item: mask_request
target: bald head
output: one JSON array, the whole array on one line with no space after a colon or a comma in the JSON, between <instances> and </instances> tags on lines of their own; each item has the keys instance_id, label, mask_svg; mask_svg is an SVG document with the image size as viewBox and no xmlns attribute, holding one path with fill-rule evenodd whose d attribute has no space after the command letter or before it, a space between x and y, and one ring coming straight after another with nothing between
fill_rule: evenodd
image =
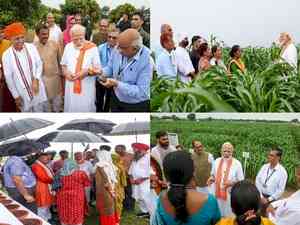
<instances>
[{"instance_id":1,"label":"bald head","mask_svg":"<svg viewBox=\"0 0 300 225\"><path fill-rule=\"evenodd\" d=\"M123 55L127 57L132 57L141 49L143 45L142 38L138 31L135 29L127 29L119 35L119 40L118 38L120 53Z\"/></svg>"}]
</instances>

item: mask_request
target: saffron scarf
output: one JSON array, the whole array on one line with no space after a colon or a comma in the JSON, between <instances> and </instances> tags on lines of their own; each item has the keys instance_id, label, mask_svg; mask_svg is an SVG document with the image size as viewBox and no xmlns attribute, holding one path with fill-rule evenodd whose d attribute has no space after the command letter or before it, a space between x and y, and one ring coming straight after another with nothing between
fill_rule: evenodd
<instances>
[{"instance_id":1,"label":"saffron scarf","mask_svg":"<svg viewBox=\"0 0 300 225\"><path fill-rule=\"evenodd\" d=\"M81 71L84 58L85 52L90 49L97 46L93 43L88 41L86 42L85 42L83 46L80 50L80 53L77 59L77 61L75 73L79 73ZM74 81L73 92L77 94L81 94L82 89L81 86L81 79L78 79Z\"/></svg>"},{"instance_id":2,"label":"saffron scarf","mask_svg":"<svg viewBox=\"0 0 300 225\"><path fill-rule=\"evenodd\" d=\"M228 181L228 178L229 174L232 164L233 159L229 159L227 162L227 166L225 172L224 177L223 176L222 173L223 169L224 159L222 158L217 170L216 179L216 198L221 199L225 201L227 200L227 188L225 188L221 187L222 183L224 183Z\"/></svg>"}]
</instances>

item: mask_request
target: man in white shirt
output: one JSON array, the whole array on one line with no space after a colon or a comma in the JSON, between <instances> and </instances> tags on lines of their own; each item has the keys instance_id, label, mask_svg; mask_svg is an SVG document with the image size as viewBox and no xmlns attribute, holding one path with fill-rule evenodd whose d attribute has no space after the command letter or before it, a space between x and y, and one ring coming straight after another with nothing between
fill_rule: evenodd
<instances>
[{"instance_id":1,"label":"man in white shirt","mask_svg":"<svg viewBox=\"0 0 300 225\"><path fill-rule=\"evenodd\" d=\"M298 190L298 191L291 195L290 197L280 200L274 202L268 207L267 211L269 214L270 212L269 217L272 222L277 225L300 225L300 190ZM296 174L296 178L298 185L299 188L300 186L300 164L299 164L296 169L295 176Z\"/></svg>"},{"instance_id":2,"label":"man in white shirt","mask_svg":"<svg viewBox=\"0 0 300 225\"><path fill-rule=\"evenodd\" d=\"M132 186L132 196L138 204L141 212L137 214L137 217L142 217L149 218L149 212L150 206L149 208L150 196L150 177L151 173L150 168L150 155L148 151L150 146L140 143L133 143L132 146L134 153L134 158L132 162L128 172Z\"/></svg>"},{"instance_id":3,"label":"man in white shirt","mask_svg":"<svg viewBox=\"0 0 300 225\"><path fill-rule=\"evenodd\" d=\"M156 138L157 144L151 151L151 157L153 157L157 162L162 169L162 163L165 156L171 152L176 151L176 148L169 143L168 133L165 131L158 131L156 134Z\"/></svg>"},{"instance_id":4,"label":"man in white shirt","mask_svg":"<svg viewBox=\"0 0 300 225\"><path fill-rule=\"evenodd\" d=\"M47 97L45 87L42 78L43 64L36 47L33 44L25 43L25 35L26 31L24 27L21 23L15 23L8 25L5 29L5 35L12 42L12 46L5 51L2 57L3 69L6 82L9 89L14 99L18 109L23 112L44 112L48 111Z\"/></svg>"},{"instance_id":5,"label":"man in white shirt","mask_svg":"<svg viewBox=\"0 0 300 225\"><path fill-rule=\"evenodd\" d=\"M47 16L47 22L49 29L49 40L55 41L58 45L59 43L61 34L62 34L61 28L55 23L55 19L52 13L48 13Z\"/></svg>"},{"instance_id":6,"label":"man in white shirt","mask_svg":"<svg viewBox=\"0 0 300 225\"><path fill-rule=\"evenodd\" d=\"M285 190L287 179L288 178L287 173L284 167L280 163L281 158L282 156L282 152L281 148L277 147L273 147L270 151L268 155L268 163L262 166L256 177L256 186L260 192L262 197L261 201L263 205L263 213L267 206L272 202L277 200L281 197Z\"/></svg>"},{"instance_id":7,"label":"man in white shirt","mask_svg":"<svg viewBox=\"0 0 300 225\"><path fill-rule=\"evenodd\" d=\"M178 73L179 77L182 82L186 83L190 82L192 77L194 76L195 72L191 59L187 50L188 49L186 49L189 44L188 37L187 35L181 35L180 34L178 47L176 47L175 54L176 61L177 65Z\"/></svg>"},{"instance_id":8,"label":"man in white shirt","mask_svg":"<svg viewBox=\"0 0 300 225\"><path fill-rule=\"evenodd\" d=\"M291 35L285 32L283 33L281 33L279 38L279 42L281 49L281 53L280 55L282 59L296 69L297 69L298 65L298 52L296 47L293 42Z\"/></svg>"}]
</instances>

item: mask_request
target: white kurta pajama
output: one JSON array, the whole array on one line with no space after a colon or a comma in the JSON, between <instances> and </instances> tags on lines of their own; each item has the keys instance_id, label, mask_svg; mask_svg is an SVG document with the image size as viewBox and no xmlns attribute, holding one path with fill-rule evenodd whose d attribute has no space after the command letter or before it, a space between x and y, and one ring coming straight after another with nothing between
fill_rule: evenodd
<instances>
[{"instance_id":1,"label":"white kurta pajama","mask_svg":"<svg viewBox=\"0 0 300 225\"><path fill-rule=\"evenodd\" d=\"M64 112L96 112L96 107L95 103L96 99L96 90L95 88L96 76L88 76L81 80L81 93L79 94L74 93L73 89L74 83L73 81L66 80L65 85L65 93ZM69 71L74 74L76 69L77 59L80 53L80 50L75 48L73 42L67 44L65 48L61 63L62 66L66 66ZM82 69L88 69L91 67L101 67L99 54L96 46L92 48L87 50L84 55L84 61L83 59Z\"/></svg>"},{"instance_id":2,"label":"white kurta pajama","mask_svg":"<svg viewBox=\"0 0 300 225\"><path fill-rule=\"evenodd\" d=\"M228 179L229 182L237 182L243 180L244 180L244 176L242 166L240 162L236 159L232 157L232 164L229 172ZM222 218L223 217L229 217L233 216L233 211L232 213L230 198L231 188L227 188L227 200L225 201L222 199L217 198L218 205L221 213ZM219 159L216 159L212 173L212 174L216 179L217 172L222 158L217 158ZM224 177L227 166L227 160L225 160L222 166L222 177L221 188L223 185ZM212 186L212 190L214 194L215 192L215 182Z\"/></svg>"},{"instance_id":3,"label":"white kurta pajama","mask_svg":"<svg viewBox=\"0 0 300 225\"><path fill-rule=\"evenodd\" d=\"M138 202L140 209L143 213L148 213L150 208L149 204L150 200L151 202L150 195L151 197L150 190L150 177L151 173L150 168L150 154L148 153L141 158L137 161L133 160L128 173L135 180L141 178L149 178L146 180L138 185L132 185L132 197Z\"/></svg>"},{"instance_id":4,"label":"white kurta pajama","mask_svg":"<svg viewBox=\"0 0 300 225\"><path fill-rule=\"evenodd\" d=\"M36 48L33 44L25 43L24 47L21 51L17 51L12 47L11 47L5 51L2 58L4 74L7 85L11 93L14 98L20 97L22 100L21 112L42 112L47 111L48 108L46 90L42 78L43 64ZM32 83L33 79L39 79L39 91L38 95L34 96L32 89ZM21 62L19 68L18 66L16 58ZM23 77L20 71L25 72ZM30 57L27 56L27 50L28 53Z\"/></svg>"}]
</instances>

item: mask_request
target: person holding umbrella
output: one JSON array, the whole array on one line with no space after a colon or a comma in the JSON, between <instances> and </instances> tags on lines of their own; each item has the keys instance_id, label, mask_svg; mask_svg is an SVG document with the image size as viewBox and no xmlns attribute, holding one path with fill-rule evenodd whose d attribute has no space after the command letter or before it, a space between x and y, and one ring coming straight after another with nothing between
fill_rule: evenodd
<instances>
[{"instance_id":1,"label":"person holding umbrella","mask_svg":"<svg viewBox=\"0 0 300 225\"><path fill-rule=\"evenodd\" d=\"M36 198L36 203L38 207L37 211L39 216L47 221L51 219L51 215L50 208L53 202L54 198L53 193L52 195L51 185L53 181L54 175L53 171L46 165L50 162L50 157L51 153L47 152L43 152L39 154L38 158L34 164L32 166L32 171L34 174L37 180L36 190L35 194Z\"/></svg>"},{"instance_id":2,"label":"person holding umbrella","mask_svg":"<svg viewBox=\"0 0 300 225\"><path fill-rule=\"evenodd\" d=\"M30 168L24 161L20 156L14 155L16 156L10 156L6 162L5 162L3 170L4 182L5 189L7 190L9 196L13 199L21 204L25 207L32 211L32 212L37 213L37 208L34 196L36 183L36 179Z\"/></svg>"}]
</instances>

